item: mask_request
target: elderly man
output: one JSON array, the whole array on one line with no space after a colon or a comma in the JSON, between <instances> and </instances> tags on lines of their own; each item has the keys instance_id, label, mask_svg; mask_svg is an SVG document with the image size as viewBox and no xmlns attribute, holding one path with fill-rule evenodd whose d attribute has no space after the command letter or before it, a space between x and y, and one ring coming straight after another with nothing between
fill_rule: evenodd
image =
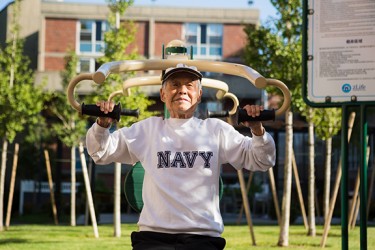
<instances>
[{"instance_id":1,"label":"elderly man","mask_svg":"<svg viewBox=\"0 0 375 250\"><path fill-rule=\"evenodd\" d=\"M133 232L131 237L133 249L137 250L144 249L224 249L226 241L221 236L224 228L219 206L219 188L220 166L228 162L236 169L246 168L251 171L266 171L275 164L275 146L273 138L266 132L261 122L243 122L244 126L249 127L253 136L249 137L241 134L228 124L220 119L210 118L202 120L192 116L202 98L202 90L201 83L202 75L195 67L179 64L175 68L168 68L162 78L162 85L160 91L160 96L170 114L170 118L152 117L136 123L129 127L122 128L112 133L108 129L113 121L107 117L99 117L87 133L87 150L97 164L107 164L113 162L133 164L139 161L145 169L143 188L143 199L144 205L138 222L139 232ZM263 107L255 105L246 105L244 108L249 116L258 116ZM96 104L106 113L113 111L114 103L102 101Z\"/></svg>"}]
</instances>

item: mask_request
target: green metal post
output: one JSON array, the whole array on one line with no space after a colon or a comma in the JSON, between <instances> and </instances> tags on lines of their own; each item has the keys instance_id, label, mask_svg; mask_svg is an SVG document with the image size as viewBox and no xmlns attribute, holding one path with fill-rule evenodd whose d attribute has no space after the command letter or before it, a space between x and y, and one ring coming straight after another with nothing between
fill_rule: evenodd
<instances>
[{"instance_id":1,"label":"green metal post","mask_svg":"<svg viewBox=\"0 0 375 250\"><path fill-rule=\"evenodd\" d=\"M166 119L170 118L170 114L166 107L165 103L164 106L164 118ZM162 50L162 59L165 59L165 48L163 43ZM164 69L162 72L162 76L165 72L165 71Z\"/></svg>"},{"instance_id":2,"label":"green metal post","mask_svg":"<svg viewBox=\"0 0 375 250\"><path fill-rule=\"evenodd\" d=\"M164 118L166 119L170 118L170 114L166 107L166 105L164 105Z\"/></svg>"},{"instance_id":3,"label":"green metal post","mask_svg":"<svg viewBox=\"0 0 375 250\"><path fill-rule=\"evenodd\" d=\"M366 107L363 103L360 107L360 123L361 127L360 134L361 132L360 141L361 146L360 149L361 156L360 163L360 250L366 250L367 248L367 191L367 135L367 124L366 111Z\"/></svg>"},{"instance_id":4,"label":"green metal post","mask_svg":"<svg viewBox=\"0 0 375 250\"><path fill-rule=\"evenodd\" d=\"M348 117L348 106L343 104L342 109L342 119L341 142L342 173L341 182L341 230L342 250L348 250L348 134L347 136L348 131L348 127L347 123Z\"/></svg>"}]
</instances>

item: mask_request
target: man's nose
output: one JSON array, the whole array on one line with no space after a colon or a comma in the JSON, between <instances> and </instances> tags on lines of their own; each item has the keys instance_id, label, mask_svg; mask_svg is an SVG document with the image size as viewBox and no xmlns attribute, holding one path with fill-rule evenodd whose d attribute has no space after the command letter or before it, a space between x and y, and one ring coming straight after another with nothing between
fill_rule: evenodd
<instances>
[{"instance_id":1,"label":"man's nose","mask_svg":"<svg viewBox=\"0 0 375 250\"><path fill-rule=\"evenodd\" d=\"M187 87L184 85L180 85L178 88L178 92L181 93L187 93Z\"/></svg>"}]
</instances>

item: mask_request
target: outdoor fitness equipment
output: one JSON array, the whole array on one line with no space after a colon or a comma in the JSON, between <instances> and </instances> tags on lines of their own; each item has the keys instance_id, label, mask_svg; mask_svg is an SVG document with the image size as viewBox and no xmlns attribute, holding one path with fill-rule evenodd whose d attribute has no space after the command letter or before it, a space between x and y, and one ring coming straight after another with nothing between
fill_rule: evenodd
<instances>
[{"instance_id":1,"label":"outdoor fitness equipment","mask_svg":"<svg viewBox=\"0 0 375 250\"><path fill-rule=\"evenodd\" d=\"M269 86L273 86L279 88L283 95L283 102L280 108L276 110L266 110L261 112L260 116L254 118L246 115L243 111L238 110L235 114L237 118L236 123L240 123L244 121L258 120L262 121L269 120L274 120L276 116L280 116L290 107L291 95L286 85L281 81L274 79L266 79L253 69L247 66L239 64L213 61L198 60L188 59L187 57L176 55L165 59L137 60L115 61L103 64L95 73L84 73L79 75L72 79L68 86L67 93L68 101L72 107L82 114L97 116L109 116L119 121L121 115L137 115L136 111L126 110L122 110L120 105L116 106L113 112L105 114L95 105L89 105L81 104L74 99L74 90L78 83L85 80L91 80L98 84L103 84L108 75L112 73L119 73L135 71L161 70L163 71L180 63L196 67L202 72L215 72L239 76L246 79L257 88L263 89ZM174 48L181 49L181 47L172 47L166 49ZM127 88L132 84L129 82ZM142 85L142 81L138 84Z\"/></svg>"},{"instance_id":2,"label":"outdoor fitness equipment","mask_svg":"<svg viewBox=\"0 0 375 250\"><path fill-rule=\"evenodd\" d=\"M216 98L219 100L226 98L233 100L233 107L231 110L223 112L208 112L208 117L225 117L236 114L239 102L236 96L228 92L229 88L225 82L219 80L207 78L202 78L201 83L203 87L215 89L217 90L216 94ZM130 78L123 82L123 89L114 92L109 96L108 101L112 101L113 98L118 95L129 96L131 95L131 87L148 86L161 86L161 80L159 76L149 76L145 77L140 77Z\"/></svg>"},{"instance_id":3,"label":"outdoor fitness equipment","mask_svg":"<svg viewBox=\"0 0 375 250\"><path fill-rule=\"evenodd\" d=\"M257 88L263 89L269 86L273 86L279 88L283 95L283 102L280 108L276 110L266 110L261 112L260 116L256 117L256 120L274 120L276 116L280 116L290 107L291 95L286 85L280 81L275 79L266 79L253 69L247 66L238 64L222 62L198 60L189 59L186 53L187 49L183 46L183 42L176 40L172 40L167 46L166 51L168 56L164 57L164 47L163 50L163 59L141 60L116 61L103 64L95 73L87 73L81 74L72 79L67 90L67 97L69 102L72 107L82 114L97 116L109 116L114 115L112 118L120 121L120 115L129 115L138 116L137 111L123 110L119 104L115 107L115 111L105 115L96 105L90 105L80 104L74 98L74 90L78 83L85 80L92 80L97 84L103 84L108 75L112 73L118 73L134 71L162 70L163 74L167 68L174 67L180 63L196 67L202 72L215 72L239 76L246 79ZM238 102L234 101L235 105L233 109L226 113L220 115L225 116L230 115L235 118L234 123L239 123L255 119L249 116L238 108ZM134 83L138 86L143 85L149 85L148 81L155 81L156 78L132 79L125 81L123 88L125 94ZM215 88L219 88L217 95L218 99L225 97L231 98L235 100L232 95L228 92L228 88L221 88L215 85ZM252 231L250 228L253 241L253 245L255 245L255 239ZM248 226L252 227L251 218ZM158 85L161 79L158 77Z\"/></svg>"},{"instance_id":4,"label":"outdoor fitness equipment","mask_svg":"<svg viewBox=\"0 0 375 250\"><path fill-rule=\"evenodd\" d=\"M177 40L173 40L167 45L166 52L168 53L166 59L141 60L116 61L103 64L95 73L80 74L70 81L67 91L68 100L72 107L82 114L97 116L111 117L120 121L120 115L125 115L138 116L138 110L131 110L121 109L121 105L117 104L111 113L105 114L95 105L90 105L80 104L74 98L74 90L78 83L84 80L92 80L98 84L103 84L107 76L111 73L119 73L133 71L162 70L163 72L170 67L174 67L180 63L186 64L190 66L195 66L201 71L222 73L240 76L248 80L257 88L264 88L268 86L274 86L280 89L283 95L283 102L281 106L278 110L265 110L257 117L249 117L246 112L238 107L238 99L232 94L228 92L228 84L217 80L202 78L202 86L212 88L218 89L216 96L218 99L227 98L233 99L234 105L230 111L215 113L208 112L208 117L222 117L231 116L233 124L238 124L244 121L256 121L275 120L275 117L283 114L289 107L291 99L291 95L286 85L280 81L275 79L266 79L253 69L247 66L238 64L212 61L195 60L189 59L186 53L186 49L181 41ZM145 77L130 78L123 83L123 90L116 91L109 96L109 100L118 95L130 95L130 88L137 86L161 85L161 76L149 76ZM164 48L163 50L163 59L164 57Z\"/></svg>"}]
</instances>

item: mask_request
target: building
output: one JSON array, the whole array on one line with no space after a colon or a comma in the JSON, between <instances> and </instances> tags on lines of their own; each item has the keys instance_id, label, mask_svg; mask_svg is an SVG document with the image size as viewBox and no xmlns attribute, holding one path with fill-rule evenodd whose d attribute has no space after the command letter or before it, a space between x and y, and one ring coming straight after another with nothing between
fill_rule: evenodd
<instances>
[{"instance_id":1,"label":"building","mask_svg":"<svg viewBox=\"0 0 375 250\"><path fill-rule=\"evenodd\" d=\"M94 72L99 66L95 60L103 55L104 41L104 33L108 28L107 21L109 10L106 5L96 4L69 3L62 1L26 0L21 2L20 24L21 28L21 37L25 38L25 51L31 60L31 66L35 71L36 84L41 83L43 79L47 79L46 89L58 91L62 90L60 75L65 66L64 57L69 49L75 50L79 58L78 72ZM172 40L177 39L185 41L188 48L193 48L194 59L222 61L236 63L243 63L242 55L247 39L244 29L245 25L257 25L259 21L259 11L255 9L181 8L146 6L131 6L121 18L122 21L133 21L136 27L136 42L129 47L136 48L141 57L147 59L161 59L163 46ZM257 89L244 78L216 73L203 72L206 77L222 80L228 83L231 92L235 94L242 102L260 102L262 91ZM0 12L0 29L5 32L0 32L0 44L4 44L7 37L11 36L8 23L11 23L13 4L10 4ZM207 91L200 106L203 110L207 108L218 110L223 109L223 104L218 101ZM113 169L109 168L96 168L96 175L100 175L108 185L112 182ZM80 94L86 94L92 91L90 85L84 84L77 89ZM159 90L147 89L149 96L158 100ZM68 164L64 164L63 175L68 177L70 168ZM226 174L236 181L236 172L227 171ZM162 72L146 72L150 74L159 74ZM65 159L70 159L68 150ZM77 170L81 164L77 160Z\"/></svg>"},{"instance_id":2,"label":"building","mask_svg":"<svg viewBox=\"0 0 375 250\"><path fill-rule=\"evenodd\" d=\"M21 31L21 36L26 39L25 48L27 53L31 59L31 65L36 71L36 83L47 77L48 79L47 88L60 90L61 88L59 72L64 69L64 57L68 49L75 50L80 59L78 72L94 72L99 66L94 59L103 56L104 39L103 35L107 28L107 20L109 12L107 5L98 4L67 3L60 1L27 0L22 2L20 19ZM242 57L243 49L246 43L246 37L243 30L245 25L256 25L259 21L259 11L255 9L236 9L180 8L148 6L131 6L120 20L132 20L136 26L136 44L130 45L137 48L139 54L145 59L162 58L162 46L175 39L185 40L188 47L193 46L194 59L215 60L238 63L243 63ZM247 98L255 100L260 98L261 91L251 86L245 92L242 84L248 84L242 79L229 76L214 76L209 77L220 78L233 85L233 92L240 98ZM10 5L0 13L0 19L5 33L0 34L0 44L5 42L6 37L10 37L9 25L11 17L12 5ZM79 90L83 92L91 90L82 86Z\"/></svg>"}]
</instances>

